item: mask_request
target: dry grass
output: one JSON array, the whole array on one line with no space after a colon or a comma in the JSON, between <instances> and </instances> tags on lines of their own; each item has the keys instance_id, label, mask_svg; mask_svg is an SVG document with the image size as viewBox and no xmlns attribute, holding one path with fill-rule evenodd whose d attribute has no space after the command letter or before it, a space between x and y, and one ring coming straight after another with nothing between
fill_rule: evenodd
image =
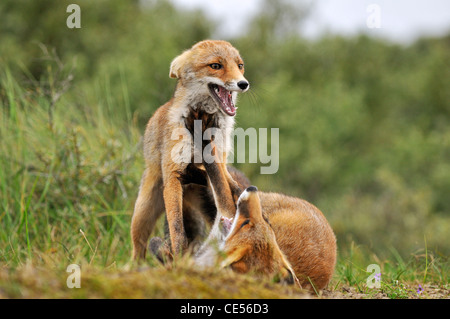
<instances>
[{"instance_id":1,"label":"dry grass","mask_svg":"<svg viewBox=\"0 0 450 319\"><path fill-rule=\"evenodd\" d=\"M66 282L69 275L64 268L57 268L35 267L28 264L16 269L0 269L0 298L113 298L137 299L141 298L162 299L176 299L180 298L197 299L225 299L232 298L245 299L250 298L257 299L301 298L310 296L295 287L282 285L255 277L236 274L230 271L206 270L200 270L189 267L176 267L169 270L160 266L129 269L125 267L121 269L102 269L86 265L81 271L81 288L68 288Z\"/></svg>"}]
</instances>

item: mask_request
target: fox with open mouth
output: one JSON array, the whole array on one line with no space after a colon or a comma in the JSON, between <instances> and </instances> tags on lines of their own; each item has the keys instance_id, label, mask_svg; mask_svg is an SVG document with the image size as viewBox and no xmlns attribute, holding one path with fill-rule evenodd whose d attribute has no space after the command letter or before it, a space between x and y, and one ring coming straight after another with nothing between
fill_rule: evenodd
<instances>
[{"instance_id":1,"label":"fox with open mouth","mask_svg":"<svg viewBox=\"0 0 450 319\"><path fill-rule=\"evenodd\" d=\"M190 169L204 170L203 163L180 161L172 151L175 145L179 145L180 139L172 137L177 129L185 129L193 117L214 124L221 132L225 140L217 145L217 150L225 176L229 186L226 191L230 193L222 198L235 198L240 195L240 188L226 168L226 158L232 144L230 140L234 125L234 119L237 109L236 105L238 93L246 92L251 85L244 77L244 63L238 51L229 42L216 40L206 40L198 43L174 59L171 63L169 77L177 79L176 89L171 100L159 108L148 122L144 136L144 149L145 167L131 223L131 232L134 259L141 259L145 258L149 238L159 217L165 211L170 240L169 244L173 255L181 254L187 249L192 237L192 229L186 229L198 217L188 215L201 214L208 210L195 206L196 199L192 200L193 194L188 186L183 184L184 177L189 174ZM223 204L235 207L236 203L231 200ZM215 216L208 216L205 220L213 222ZM188 148L195 149L191 140L190 145L184 145ZM188 197L191 201L186 205Z\"/></svg>"}]
</instances>

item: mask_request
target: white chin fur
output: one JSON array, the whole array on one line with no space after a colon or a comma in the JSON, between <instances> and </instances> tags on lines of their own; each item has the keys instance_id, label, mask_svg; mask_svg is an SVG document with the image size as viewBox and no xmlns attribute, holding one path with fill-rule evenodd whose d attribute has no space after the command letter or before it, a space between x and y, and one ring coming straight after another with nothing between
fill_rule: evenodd
<instances>
[{"instance_id":1,"label":"white chin fur","mask_svg":"<svg viewBox=\"0 0 450 319\"><path fill-rule=\"evenodd\" d=\"M249 196L250 196L250 192L249 192L246 190L244 190L239 197L238 201L238 205L241 201L245 201L248 200Z\"/></svg>"}]
</instances>

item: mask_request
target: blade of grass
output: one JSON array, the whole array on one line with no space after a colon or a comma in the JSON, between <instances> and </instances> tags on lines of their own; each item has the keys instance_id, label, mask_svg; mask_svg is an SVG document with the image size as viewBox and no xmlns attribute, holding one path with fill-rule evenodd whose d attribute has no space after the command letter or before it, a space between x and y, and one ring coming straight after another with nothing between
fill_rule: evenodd
<instances>
[{"instance_id":1,"label":"blade of grass","mask_svg":"<svg viewBox=\"0 0 450 319\"><path fill-rule=\"evenodd\" d=\"M425 249L425 271L423 279L423 283L425 284L427 275L428 267L428 253L427 246L426 235L424 235Z\"/></svg>"},{"instance_id":2,"label":"blade of grass","mask_svg":"<svg viewBox=\"0 0 450 319\"><path fill-rule=\"evenodd\" d=\"M28 223L28 215L29 209L31 202L37 183L39 176L36 176L31 190L29 195L28 196L25 208L24 209L25 228L26 238L28 256L31 261L32 258L32 254L30 238Z\"/></svg>"}]
</instances>

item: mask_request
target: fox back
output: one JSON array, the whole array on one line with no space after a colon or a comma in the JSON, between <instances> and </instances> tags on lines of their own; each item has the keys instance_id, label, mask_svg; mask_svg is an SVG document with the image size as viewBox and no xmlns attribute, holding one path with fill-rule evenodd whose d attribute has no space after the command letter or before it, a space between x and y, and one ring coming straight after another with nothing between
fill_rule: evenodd
<instances>
[{"instance_id":1,"label":"fox back","mask_svg":"<svg viewBox=\"0 0 450 319\"><path fill-rule=\"evenodd\" d=\"M330 281L334 271L336 260L336 239L332 229L323 214L313 205L301 199L274 193L266 193L260 192L259 194L263 213L267 218L276 236L277 244L286 256L303 287L311 286L311 282L316 289L323 289Z\"/></svg>"}]
</instances>

